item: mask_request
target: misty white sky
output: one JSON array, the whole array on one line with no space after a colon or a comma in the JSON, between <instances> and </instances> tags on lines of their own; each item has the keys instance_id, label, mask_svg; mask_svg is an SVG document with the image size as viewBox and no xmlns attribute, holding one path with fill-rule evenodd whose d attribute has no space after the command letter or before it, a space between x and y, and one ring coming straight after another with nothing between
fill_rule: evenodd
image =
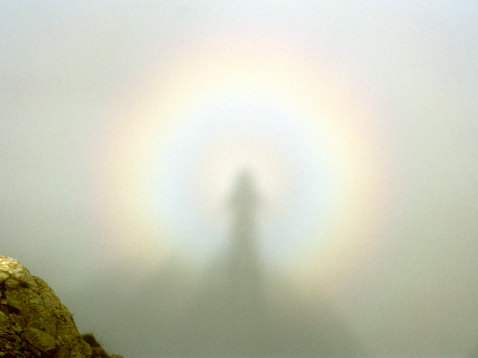
<instances>
[{"instance_id":1,"label":"misty white sky","mask_svg":"<svg viewBox=\"0 0 478 358\"><path fill-rule=\"evenodd\" d=\"M82 285L111 270L116 261L130 256L148 254L147 264L156 259L149 246L142 249L123 232L120 251L110 250L115 244L115 231L106 228L102 220L113 221L106 210L114 208L114 201L103 204L103 191L113 187L115 170L101 153L112 143L129 143L127 135L143 124L137 106L155 96L163 106L169 86L160 86L171 79L167 73L177 62L195 64L194 49L199 48L215 57L220 46L233 48L238 41L254 49L256 36L274 43L292 43L305 59L325 59L326 71L318 61L317 72L327 72L331 88L365 107L360 128L368 134L360 137L374 153L370 162L381 162L378 170L363 177L380 182L374 211L387 211L371 219L381 228L374 232L379 248L359 262L360 274L340 276L341 271L322 269L332 277L313 277L297 269L312 288L318 282L335 282L328 293L347 322L373 354L467 354L478 346L478 28L476 21L478 3L474 1L200 1L7 1L0 3L0 253L17 258L49 283L60 296L70 297ZM314 221L313 213L324 213L326 208L310 210L310 182L301 181L305 189L292 186L289 204L297 214L283 230L305 234L310 226L298 224L302 212L306 222ZM199 244L191 239L197 230L205 238L219 235L197 216L191 233L173 225L183 216L197 215L187 209L189 198L172 203L172 234L185 235L178 247L208 245L207 238ZM271 141L287 153L302 140L298 137L282 141L271 134ZM174 132L181 140L197 132L186 123ZM320 172L310 154L294 162ZM170 152L187 158L190 146L168 146ZM156 176L168 183L183 182L158 171ZM126 222L141 209L135 201L135 213L121 210ZM332 260L349 260L349 255L332 252ZM196 189L188 188L180 195L190 198ZM110 195L130 195L127 187ZM353 220L359 221L363 206L354 212ZM308 154L317 149L305 140ZM222 34L231 41L214 42ZM183 172L174 167L170 172L180 176ZM76 313L73 298L69 308ZM83 328L95 322L81 322Z\"/></svg>"}]
</instances>

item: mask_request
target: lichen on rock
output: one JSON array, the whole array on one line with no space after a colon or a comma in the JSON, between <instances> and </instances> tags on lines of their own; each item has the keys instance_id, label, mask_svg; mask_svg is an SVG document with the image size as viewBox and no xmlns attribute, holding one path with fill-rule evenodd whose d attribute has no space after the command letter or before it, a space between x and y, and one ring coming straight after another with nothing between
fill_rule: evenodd
<instances>
[{"instance_id":1,"label":"lichen on rock","mask_svg":"<svg viewBox=\"0 0 478 358\"><path fill-rule=\"evenodd\" d=\"M27 268L11 257L0 256L0 358L40 357L53 358L91 358L94 354L94 350L81 336L77 328L72 315L62 303L55 293L41 278L31 275Z\"/></svg>"}]
</instances>

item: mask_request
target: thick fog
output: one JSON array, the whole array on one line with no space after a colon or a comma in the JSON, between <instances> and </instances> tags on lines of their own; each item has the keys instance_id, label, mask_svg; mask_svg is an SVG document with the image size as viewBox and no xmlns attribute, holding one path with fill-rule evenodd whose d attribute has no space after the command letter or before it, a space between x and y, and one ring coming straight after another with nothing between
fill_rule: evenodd
<instances>
[{"instance_id":1,"label":"thick fog","mask_svg":"<svg viewBox=\"0 0 478 358\"><path fill-rule=\"evenodd\" d=\"M472 356L478 352L478 52L477 2L465 1L338 2L334 1L7 1L0 3L0 254L15 257L34 274L43 278L71 311L81 332L93 332L107 350L127 357L246 356Z\"/></svg>"}]
</instances>

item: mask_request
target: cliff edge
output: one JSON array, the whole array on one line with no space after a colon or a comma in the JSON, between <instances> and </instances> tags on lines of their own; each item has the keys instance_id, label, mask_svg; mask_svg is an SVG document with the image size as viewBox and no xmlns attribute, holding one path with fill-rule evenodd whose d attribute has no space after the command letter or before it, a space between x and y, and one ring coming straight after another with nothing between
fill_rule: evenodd
<instances>
[{"instance_id":1,"label":"cliff edge","mask_svg":"<svg viewBox=\"0 0 478 358\"><path fill-rule=\"evenodd\" d=\"M109 356L102 348L93 345L82 337L77 328L72 315L62 303L55 293L41 278L31 275L27 268L14 259L6 256L0 256L0 358L23 358L39 357L52 358L93 358L97 357L120 358L121 356L113 355Z\"/></svg>"}]
</instances>

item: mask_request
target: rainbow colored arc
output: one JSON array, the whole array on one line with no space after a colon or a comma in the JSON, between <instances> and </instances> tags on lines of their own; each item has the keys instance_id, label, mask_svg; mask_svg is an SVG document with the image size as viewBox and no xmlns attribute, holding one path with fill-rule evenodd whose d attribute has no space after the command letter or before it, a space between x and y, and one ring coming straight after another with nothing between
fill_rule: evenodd
<instances>
[{"instance_id":1,"label":"rainbow colored arc","mask_svg":"<svg viewBox=\"0 0 478 358\"><path fill-rule=\"evenodd\" d=\"M391 191L384 180L386 170L375 125L377 116L364 100L346 92L347 87L332 64L292 40L276 42L261 38L236 38L234 43L216 37L182 45L169 52L168 63L148 71L148 80L140 86L137 95L129 93L128 103L118 105L109 121L111 128L107 138L101 138L101 154L98 158L98 167L102 168L101 188L97 188L106 241L116 252L155 260L175 250L193 253L218 244L216 237L223 236L220 207L235 174L244 165L252 167L265 197L264 235L269 238L264 250L274 258L299 259L315 269L344 273L356 270L378 246L381 227L387 205L384 193Z\"/></svg>"}]
</instances>

